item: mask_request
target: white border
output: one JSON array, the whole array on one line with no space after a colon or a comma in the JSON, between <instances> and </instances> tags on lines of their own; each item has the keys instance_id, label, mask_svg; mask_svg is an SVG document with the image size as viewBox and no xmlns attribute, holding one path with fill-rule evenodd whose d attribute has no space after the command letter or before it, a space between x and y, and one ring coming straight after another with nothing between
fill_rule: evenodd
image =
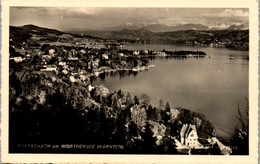
<instances>
[{"instance_id":1,"label":"white border","mask_svg":"<svg viewBox=\"0 0 260 164\"><path fill-rule=\"evenodd\" d=\"M54 1L48 0L28 0L24 1L18 0L2 0L2 46L1 55L1 77L2 81L1 88L1 144L1 162L7 162L12 163L16 162L23 163L41 163L39 162L68 163L74 162L81 163L160 163L211 163L257 163L258 153L258 73L258 43L259 39L258 28L258 2L255 0L204 0L185 0L181 1L171 0L141 0L131 0L122 1L116 0L90 0L86 1L78 0L58 0ZM59 154L8 154L8 105L8 92L8 70L9 68L8 63L9 50L8 52L9 34L9 6L43 6L84 7L82 6L91 7L172 7L203 8L249 8L250 17L249 21L250 33L250 42L249 52L250 56L249 73L249 93L250 135L249 134L250 147L249 156L214 156L196 155L192 156L168 155L99 155Z\"/></svg>"}]
</instances>

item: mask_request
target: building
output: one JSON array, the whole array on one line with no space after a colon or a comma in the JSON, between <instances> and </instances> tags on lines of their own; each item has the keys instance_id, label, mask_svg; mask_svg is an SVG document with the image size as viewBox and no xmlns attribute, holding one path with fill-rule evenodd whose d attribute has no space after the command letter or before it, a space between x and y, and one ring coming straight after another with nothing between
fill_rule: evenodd
<instances>
[{"instance_id":1,"label":"building","mask_svg":"<svg viewBox=\"0 0 260 164\"><path fill-rule=\"evenodd\" d=\"M53 49L49 49L48 53L49 51L49 55L54 56L55 50Z\"/></svg>"},{"instance_id":2,"label":"building","mask_svg":"<svg viewBox=\"0 0 260 164\"><path fill-rule=\"evenodd\" d=\"M189 147L194 149L203 148L203 145L198 141L198 137L199 138L197 133L196 126L194 125L189 124L188 126L188 124L184 124L182 128L180 133L181 143L183 145L185 145Z\"/></svg>"},{"instance_id":3,"label":"building","mask_svg":"<svg viewBox=\"0 0 260 164\"><path fill-rule=\"evenodd\" d=\"M205 154L209 154L214 144L217 144L220 150L220 154L227 155L231 154L232 152L230 147L226 146L219 141L216 137L210 137L207 139L204 138L200 136L199 138L195 125L188 124L184 124L180 132L180 135L181 141L174 137L175 145L178 152L182 154L194 154L204 152Z\"/></svg>"},{"instance_id":4,"label":"building","mask_svg":"<svg viewBox=\"0 0 260 164\"><path fill-rule=\"evenodd\" d=\"M102 59L106 59L105 60L109 59L108 55L106 54L102 54Z\"/></svg>"},{"instance_id":5,"label":"building","mask_svg":"<svg viewBox=\"0 0 260 164\"><path fill-rule=\"evenodd\" d=\"M125 55L122 53L118 53L118 56L123 57Z\"/></svg>"},{"instance_id":6,"label":"building","mask_svg":"<svg viewBox=\"0 0 260 164\"><path fill-rule=\"evenodd\" d=\"M78 61L78 57L70 57L66 60L74 61Z\"/></svg>"},{"instance_id":7,"label":"building","mask_svg":"<svg viewBox=\"0 0 260 164\"><path fill-rule=\"evenodd\" d=\"M18 56L16 57L10 58L10 60L14 60L16 64L17 63L22 62L24 59L23 60L22 56Z\"/></svg>"},{"instance_id":8,"label":"building","mask_svg":"<svg viewBox=\"0 0 260 164\"><path fill-rule=\"evenodd\" d=\"M62 61L61 60L58 64L58 65L63 66L67 65L66 64L66 62Z\"/></svg>"},{"instance_id":9,"label":"building","mask_svg":"<svg viewBox=\"0 0 260 164\"><path fill-rule=\"evenodd\" d=\"M39 70L41 71L57 71L57 67L54 65L47 65L43 66L45 68L41 69Z\"/></svg>"},{"instance_id":10,"label":"building","mask_svg":"<svg viewBox=\"0 0 260 164\"><path fill-rule=\"evenodd\" d=\"M211 137L213 138L209 138L208 141L211 145L217 144L221 152L221 154L226 155L228 155L232 153L232 149L228 146L226 146L222 143L215 137Z\"/></svg>"},{"instance_id":11,"label":"building","mask_svg":"<svg viewBox=\"0 0 260 164\"><path fill-rule=\"evenodd\" d=\"M133 54L134 55L138 56L140 53L139 51L134 51Z\"/></svg>"}]
</instances>

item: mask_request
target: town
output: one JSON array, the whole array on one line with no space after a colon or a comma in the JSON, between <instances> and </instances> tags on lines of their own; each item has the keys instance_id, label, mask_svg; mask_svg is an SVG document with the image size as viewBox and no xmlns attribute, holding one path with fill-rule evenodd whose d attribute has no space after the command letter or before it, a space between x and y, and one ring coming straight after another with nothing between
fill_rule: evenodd
<instances>
[{"instance_id":1,"label":"town","mask_svg":"<svg viewBox=\"0 0 260 164\"><path fill-rule=\"evenodd\" d=\"M169 51L161 50L163 51L141 50L132 50L120 49L112 44L106 44L110 48L90 48L83 43L75 42L71 46L63 45L55 46L57 45L44 44L38 48L39 47L28 47L28 44L23 43L22 47L12 45L10 48L10 68L20 67L18 74L22 79L27 71L35 73L40 72L48 75L52 74L65 81L69 79L70 82L89 83L92 76L99 76L99 74L118 71L128 71L137 72L147 70L155 65L149 65L149 58L162 57L169 57L182 59L194 57L199 58L206 56L205 52L197 51ZM90 44L95 44L95 42ZM11 43L12 39L10 39Z\"/></svg>"},{"instance_id":2,"label":"town","mask_svg":"<svg viewBox=\"0 0 260 164\"><path fill-rule=\"evenodd\" d=\"M203 114L182 108L171 107L169 103L160 102L160 106L151 105L149 96L145 94L138 96L133 95L127 91L119 90L113 91L103 85L94 85L92 80L100 78L105 74L112 74L118 72L123 72L127 74L136 74L143 71L148 71L157 67L148 61L155 59L181 60L211 58L211 56L202 51L180 50L166 50L162 47L161 51L148 49L138 50L128 50L122 40L104 39L87 35L66 33L55 30L43 28L31 25L26 25L21 27L10 27L9 68L9 77L10 127L10 139L12 143L10 147L11 152L32 152L28 147L20 147L16 145L27 144L35 144L27 141L33 141L37 144L51 143L56 145L63 144L75 144L124 145L124 149L113 150L113 153L137 153L180 154L219 154L228 155L233 153L231 147L224 144L216 137L214 124L207 120ZM53 150L38 150L42 152L60 152L69 153L73 152L88 153L93 153L93 149L67 150L58 147ZM100 149L95 153L111 153L111 150ZM185 42L194 46L199 42Z\"/></svg>"}]
</instances>

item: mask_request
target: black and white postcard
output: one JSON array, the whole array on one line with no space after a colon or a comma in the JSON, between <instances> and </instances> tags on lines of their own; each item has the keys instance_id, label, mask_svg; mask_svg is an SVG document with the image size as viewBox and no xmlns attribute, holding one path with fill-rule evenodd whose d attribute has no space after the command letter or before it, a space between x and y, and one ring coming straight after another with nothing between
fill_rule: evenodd
<instances>
[{"instance_id":1,"label":"black and white postcard","mask_svg":"<svg viewBox=\"0 0 260 164\"><path fill-rule=\"evenodd\" d=\"M125 1L56 1L11 1L3 0L2 5L1 108L1 145L2 162L8 163L33 162L48 162L127 163L162 163L166 162L195 163L257 163L258 149L258 3L254 1L192 1L188 3L165 1Z\"/></svg>"}]
</instances>

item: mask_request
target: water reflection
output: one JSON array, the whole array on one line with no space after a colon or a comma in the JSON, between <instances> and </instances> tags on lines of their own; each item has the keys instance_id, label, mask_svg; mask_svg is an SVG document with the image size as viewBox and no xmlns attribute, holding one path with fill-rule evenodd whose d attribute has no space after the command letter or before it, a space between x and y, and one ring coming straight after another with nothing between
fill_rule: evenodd
<instances>
[{"instance_id":1,"label":"water reflection","mask_svg":"<svg viewBox=\"0 0 260 164\"><path fill-rule=\"evenodd\" d=\"M119 77L119 79L125 78L126 77L133 76L133 77L137 76L138 72L133 71L129 70L117 70L119 71L106 72L102 73L101 72L98 77L93 77L91 78L92 80L92 82L96 80L97 80L97 79L99 76L100 80L100 81L104 82L107 76L108 77ZM149 70L145 70L143 71L147 71Z\"/></svg>"},{"instance_id":2,"label":"water reflection","mask_svg":"<svg viewBox=\"0 0 260 164\"><path fill-rule=\"evenodd\" d=\"M183 60L192 58L201 59L205 58L206 57L210 57L208 56L187 56L183 55L185 56L150 56L146 57L150 60L162 59L161 60L176 59Z\"/></svg>"},{"instance_id":3,"label":"water reflection","mask_svg":"<svg viewBox=\"0 0 260 164\"><path fill-rule=\"evenodd\" d=\"M146 71L141 72L125 71L116 71L105 75L102 80L98 78L94 80L94 84L103 84L112 90L118 90L120 89L128 91L134 95L138 96L145 93L151 98L151 103L157 106L160 99L170 103L172 107L183 107L203 114L216 125L218 134L224 137L229 137L233 132L236 122L237 104L239 104L241 108L245 107L244 97L248 97L249 69L249 61L242 58L237 58L237 56L248 57L248 51L237 51L225 49L207 48L200 48L199 50L204 51L211 57L197 58L193 57L189 58L159 57L148 57L150 64L156 66ZM171 45L167 49L181 49L194 50L194 47L175 47ZM230 60L230 54L234 54L236 58ZM164 47L155 45L158 48Z\"/></svg>"}]
</instances>

